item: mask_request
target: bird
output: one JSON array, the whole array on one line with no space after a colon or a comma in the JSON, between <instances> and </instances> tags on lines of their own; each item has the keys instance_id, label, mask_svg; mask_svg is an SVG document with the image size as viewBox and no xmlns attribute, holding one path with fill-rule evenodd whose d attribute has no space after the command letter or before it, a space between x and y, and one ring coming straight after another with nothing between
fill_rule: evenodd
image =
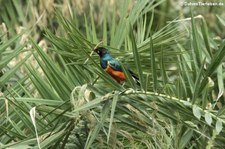
<instances>
[{"instance_id":1,"label":"bird","mask_svg":"<svg viewBox=\"0 0 225 149\"><path fill-rule=\"evenodd\" d=\"M126 78L121 66L120 62L117 59L113 58L108 49L107 49L103 47L98 47L94 49L94 53L95 52L99 55L100 59L100 64L102 69L103 69L113 78L119 83L126 80ZM126 69L130 74L137 84L140 85L138 76L132 71L130 69L126 67Z\"/></svg>"}]
</instances>

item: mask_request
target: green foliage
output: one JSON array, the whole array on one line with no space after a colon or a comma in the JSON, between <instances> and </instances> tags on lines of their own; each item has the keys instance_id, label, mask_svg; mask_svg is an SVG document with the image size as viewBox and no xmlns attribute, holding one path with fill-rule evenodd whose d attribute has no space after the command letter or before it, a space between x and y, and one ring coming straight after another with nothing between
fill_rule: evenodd
<instances>
[{"instance_id":1,"label":"green foliage","mask_svg":"<svg viewBox=\"0 0 225 149\"><path fill-rule=\"evenodd\" d=\"M0 148L141 148L204 148L223 148L225 132L223 128L225 124L224 113L225 109L224 102L224 74L223 65L225 54L225 40L215 41L212 37L206 21L203 17L190 17L192 19L174 20L165 25L165 16L156 13L159 8L165 9L166 1L151 1L145 0L135 3L125 0L120 4L116 3L112 6L105 2L100 11L95 9L96 5L91 5L89 12L85 15L80 15L69 5L69 16L64 16L59 9L55 9L55 17L58 25L54 31L44 26L46 47L36 40L35 33L35 26L30 30L4 40L5 33L1 35L2 41L0 47L0 68L1 72L0 85L1 89L0 98ZM137 86L129 74L125 71L127 79L123 85L116 82L99 66L99 57L91 50L103 39L103 46L107 47L113 55L119 59L124 70L124 66L128 66L138 74L141 85ZM16 16L27 22L23 10L18 9L23 6L12 0L7 10L14 9L11 4L15 4L16 10L4 12L12 14L13 22L17 22ZM21 54L25 55L23 59L12 66L8 63ZM5 14L0 17L9 27L13 27ZM23 73L13 83L9 83L11 79L16 77L21 68ZM29 36L28 42L21 44L20 39L25 35ZM161 20L159 29L153 26L157 17ZM222 24L223 18L217 16ZM19 11L17 16L13 11ZM106 13L110 9L113 13Z\"/></svg>"}]
</instances>

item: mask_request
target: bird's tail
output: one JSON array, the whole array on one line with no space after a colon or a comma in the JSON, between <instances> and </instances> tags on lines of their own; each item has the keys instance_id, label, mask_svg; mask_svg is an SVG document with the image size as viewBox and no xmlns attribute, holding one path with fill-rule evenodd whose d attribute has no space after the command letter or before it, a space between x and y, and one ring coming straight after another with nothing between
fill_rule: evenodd
<instances>
[{"instance_id":1,"label":"bird's tail","mask_svg":"<svg viewBox=\"0 0 225 149\"><path fill-rule=\"evenodd\" d=\"M139 87L140 85L140 84L138 76L132 71L128 69L129 72L134 80Z\"/></svg>"}]
</instances>

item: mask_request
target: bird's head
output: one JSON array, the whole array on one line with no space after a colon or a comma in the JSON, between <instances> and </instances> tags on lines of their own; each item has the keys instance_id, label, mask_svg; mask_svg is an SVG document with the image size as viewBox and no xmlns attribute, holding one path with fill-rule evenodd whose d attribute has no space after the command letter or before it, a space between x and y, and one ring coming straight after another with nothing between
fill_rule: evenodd
<instances>
[{"instance_id":1,"label":"bird's head","mask_svg":"<svg viewBox=\"0 0 225 149\"><path fill-rule=\"evenodd\" d=\"M99 47L93 50L101 57L107 54L109 54L108 49L107 49L103 47Z\"/></svg>"}]
</instances>

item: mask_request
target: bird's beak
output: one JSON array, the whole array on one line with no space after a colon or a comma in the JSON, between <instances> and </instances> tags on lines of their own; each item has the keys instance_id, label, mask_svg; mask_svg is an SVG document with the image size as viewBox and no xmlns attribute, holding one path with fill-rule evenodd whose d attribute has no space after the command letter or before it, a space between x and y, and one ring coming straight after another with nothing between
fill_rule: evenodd
<instances>
[{"instance_id":1,"label":"bird's beak","mask_svg":"<svg viewBox=\"0 0 225 149\"><path fill-rule=\"evenodd\" d=\"M92 50L98 54L99 52L97 48L96 48Z\"/></svg>"}]
</instances>

